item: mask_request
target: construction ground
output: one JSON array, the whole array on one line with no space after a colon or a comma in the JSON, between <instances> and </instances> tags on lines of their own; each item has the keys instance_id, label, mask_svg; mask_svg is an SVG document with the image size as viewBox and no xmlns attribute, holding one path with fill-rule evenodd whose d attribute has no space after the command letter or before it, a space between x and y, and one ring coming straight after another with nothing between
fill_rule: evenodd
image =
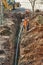
<instances>
[{"instance_id":1,"label":"construction ground","mask_svg":"<svg viewBox=\"0 0 43 65\"><path fill-rule=\"evenodd\" d=\"M31 13L32 15L31 11L28 10L28 12L24 11L24 12L19 11L21 12L17 11L19 12L10 11L6 12L5 10L3 17L3 21L1 22L0 29L0 65L43 65L43 11L36 11L34 15L34 16L31 17ZM26 16L28 21L29 19L29 30L28 31L24 30L22 24L23 26L23 22L22 21Z\"/></svg>"}]
</instances>

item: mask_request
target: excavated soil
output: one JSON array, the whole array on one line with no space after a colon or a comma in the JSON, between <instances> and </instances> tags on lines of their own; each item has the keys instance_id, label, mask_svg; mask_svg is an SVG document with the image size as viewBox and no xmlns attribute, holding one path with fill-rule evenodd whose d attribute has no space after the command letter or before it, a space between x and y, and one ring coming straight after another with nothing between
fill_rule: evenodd
<instances>
[{"instance_id":1,"label":"excavated soil","mask_svg":"<svg viewBox=\"0 0 43 65\"><path fill-rule=\"evenodd\" d=\"M7 22L7 23L3 25L0 25L0 45L2 41L3 46L2 44L1 47L2 47L2 51L6 52L4 54L6 57L5 58L2 56L3 54L1 54L2 57L4 61L1 63L2 59L1 61L1 56L0 59L0 63L6 65L12 65L13 63L13 61L15 53L13 52L15 52L14 47L15 49L15 37L16 31L15 24L13 22L13 20L12 22L9 18ZM6 42L5 43L3 42L5 39ZM14 33L15 33L15 34L14 35ZM4 60L4 59L5 59L6 60Z\"/></svg>"},{"instance_id":2,"label":"excavated soil","mask_svg":"<svg viewBox=\"0 0 43 65\"><path fill-rule=\"evenodd\" d=\"M39 24L36 19L36 17L34 20L30 21L30 26L31 24L29 31L23 32L21 37L20 50L20 55L18 65L43 65L43 24Z\"/></svg>"}]
</instances>

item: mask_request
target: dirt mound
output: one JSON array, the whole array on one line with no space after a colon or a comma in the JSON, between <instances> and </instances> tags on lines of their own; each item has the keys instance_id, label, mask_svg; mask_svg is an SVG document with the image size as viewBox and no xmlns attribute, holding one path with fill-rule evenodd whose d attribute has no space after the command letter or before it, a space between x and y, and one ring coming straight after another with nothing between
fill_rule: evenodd
<instances>
[{"instance_id":1,"label":"dirt mound","mask_svg":"<svg viewBox=\"0 0 43 65\"><path fill-rule=\"evenodd\" d=\"M12 65L13 64L13 59L14 59L15 53L14 53L15 50L14 49L15 49L15 34L16 34L16 28L15 28L15 23L13 23L13 21L11 21L9 18L7 21L4 25L0 25L0 41L1 41L0 44L1 44L1 42L3 42L4 39L7 40L6 43L3 43L2 47L3 49L2 50L4 50L6 53L4 54L4 56L6 56L5 60L1 64L4 64L4 65ZM4 45L5 49L3 48ZM10 37L8 38L8 37ZM1 40L2 40L2 41ZM1 47L1 46L0 46ZM7 53L8 53L8 54ZM3 55L3 54L2 55ZM2 57L3 57L3 56Z\"/></svg>"},{"instance_id":2,"label":"dirt mound","mask_svg":"<svg viewBox=\"0 0 43 65\"><path fill-rule=\"evenodd\" d=\"M21 38L20 48L20 52L19 63L18 65L43 65L43 49L42 51L43 47L43 25L39 24L38 23L38 27L35 23L35 27L34 25L28 32L24 33L23 34ZM34 24L34 23L33 22L33 24Z\"/></svg>"}]
</instances>

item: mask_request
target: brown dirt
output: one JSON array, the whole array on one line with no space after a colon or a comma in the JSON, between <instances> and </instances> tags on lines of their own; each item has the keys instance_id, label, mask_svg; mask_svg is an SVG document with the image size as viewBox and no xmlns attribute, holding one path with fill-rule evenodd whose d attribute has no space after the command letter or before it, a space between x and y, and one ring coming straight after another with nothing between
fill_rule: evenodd
<instances>
[{"instance_id":1,"label":"brown dirt","mask_svg":"<svg viewBox=\"0 0 43 65\"><path fill-rule=\"evenodd\" d=\"M20 55L18 65L43 65L43 25L40 24L36 22L32 22L32 21L36 21L34 20L30 21L33 23L29 23L33 26L31 26L29 31L27 31L24 33L23 34L21 38L20 49ZM34 28L34 29L33 30L33 28Z\"/></svg>"}]
</instances>

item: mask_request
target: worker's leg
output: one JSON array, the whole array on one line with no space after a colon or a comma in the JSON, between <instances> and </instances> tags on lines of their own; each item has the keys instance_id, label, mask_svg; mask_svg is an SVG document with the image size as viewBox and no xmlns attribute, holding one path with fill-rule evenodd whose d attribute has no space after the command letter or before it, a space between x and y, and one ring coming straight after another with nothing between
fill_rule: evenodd
<instances>
[{"instance_id":1,"label":"worker's leg","mask_svg":"<svg viewBox=\"0 0 43 65\"><path fill-rule=\"evenodd\" d=\"M23 31L25 32L26 31L26 27L24 25L23 27Z\"/></svg>"},{"instance_id":2,"label":"worker's leg","mask_svg":"<svg viewBox=\"0 0 43 65\"><path fill-rule=\"evenodd\" d=\"M27 32L29 29L29 23L27 26Z\"/></svg>"}]
</instances>

